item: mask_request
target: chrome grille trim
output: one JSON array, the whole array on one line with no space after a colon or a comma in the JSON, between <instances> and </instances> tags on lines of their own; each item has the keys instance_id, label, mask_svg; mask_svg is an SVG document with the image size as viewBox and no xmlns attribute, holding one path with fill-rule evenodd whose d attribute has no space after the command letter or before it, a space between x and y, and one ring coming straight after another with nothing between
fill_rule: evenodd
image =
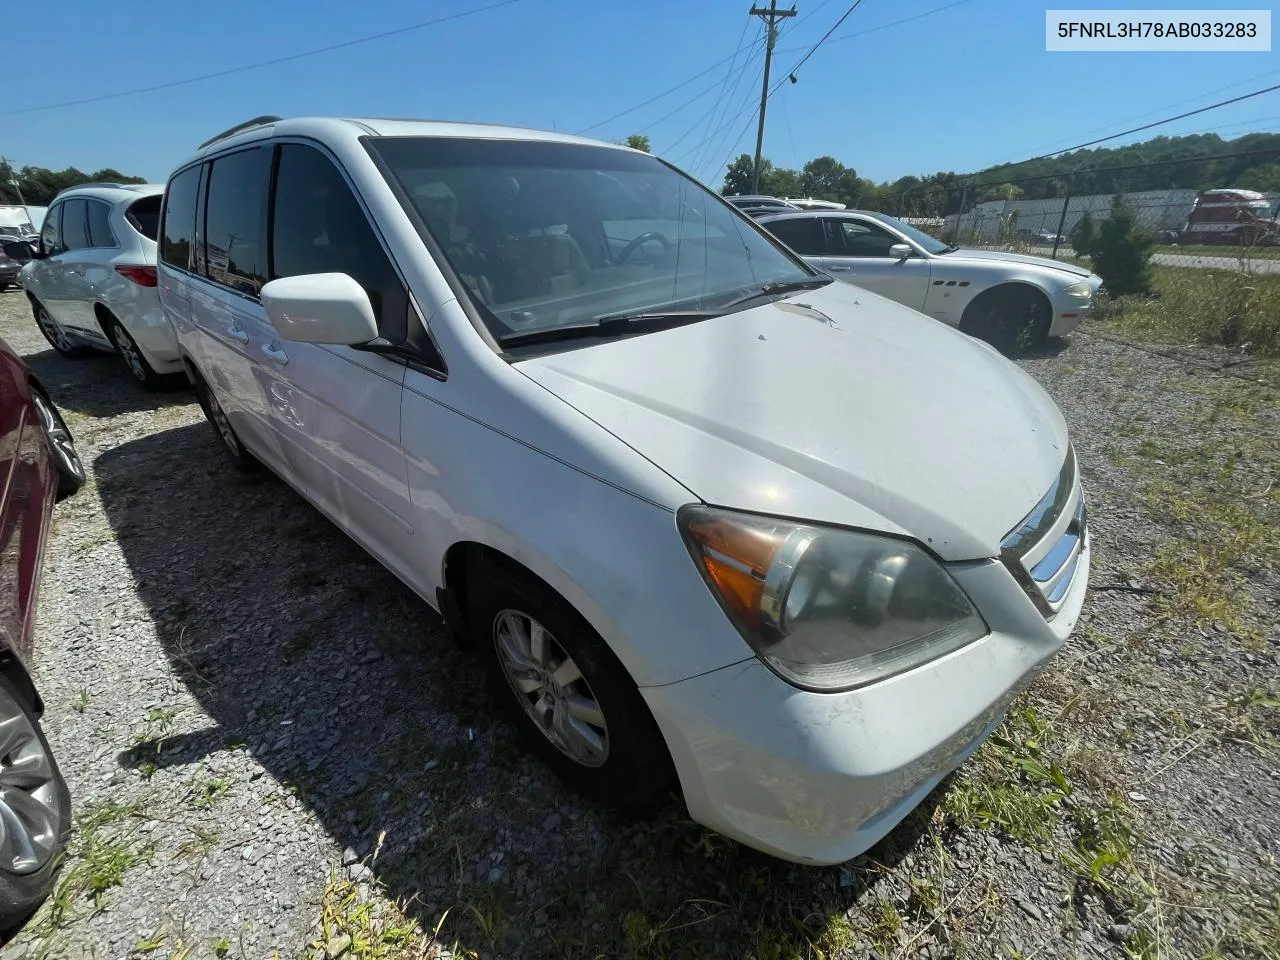
<instances>
[{"instance_id":1,"label":"chrome grille trim","mask_svg":"<svg viewBox=\"0 0 1280 960\"><path fill-rule=\"evenodd\" d=\"M1083 492L1078 481L1076 457L1070 448L1061 470L1049 490L1028 515L1001 542L1001 559L1036 606L1048 620L1055 616L1073 581L1079 565L1080 556L1087 544L1087 518ZM1072 507L1074 500L1074 508L1065 529L1060 528L1064 513ZM1052 543L1045 544L1048 537L1055 537Z\"/></svg>"}]
</instances>

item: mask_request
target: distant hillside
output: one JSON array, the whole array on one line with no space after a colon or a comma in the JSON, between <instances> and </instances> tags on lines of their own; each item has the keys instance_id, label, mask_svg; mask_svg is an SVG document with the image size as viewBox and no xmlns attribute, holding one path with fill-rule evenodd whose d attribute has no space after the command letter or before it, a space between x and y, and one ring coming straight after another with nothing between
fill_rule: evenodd
<instances>
[{"instance_id":1,"label":"distant hillside","mask_svg":"<svg viewBox=\"0 0 1280 960\"><path fill-rule=\"evenodd\" d=\"M1238 187L1280 193L1280 133L1254 133L1227 140L1214 133L1157 138L1121 147L1082 150L1032 162L997 165L971 174L941 172L877 183L858 176L855 170L828 156L808 161L801 170L778 168L763 159L759 192L779 196L800 196L840 201L852 207L934 215L958 212L963 201L966 209L983 200L1009 197L1030 199L1176 188ZM744 153L727 168L722 194L751 193L752 158ZM1224 154L1235 155L1227 159L1197 160Z\"/></svg>"}]
</instances>

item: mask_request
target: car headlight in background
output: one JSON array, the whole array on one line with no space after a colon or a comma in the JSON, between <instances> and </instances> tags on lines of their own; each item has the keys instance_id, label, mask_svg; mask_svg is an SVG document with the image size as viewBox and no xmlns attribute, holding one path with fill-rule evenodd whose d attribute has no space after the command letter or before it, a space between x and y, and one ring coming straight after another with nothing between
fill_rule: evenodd
<instances>
[{"instance_id":1,"label":"car headlight in background","mask_svg":"<svg viewBox=\"0 0 1280 960\"><path fill-rule=\"evenodd\" d=\"M1063 290L1063 294L1068 297L1086 302L1091 301L1093 297L1093 292L1088 281L1081 281L1068 286Z\"/></svg>"},{"instance_id":2,"label":"car headlight in background","mask_svg":"<svg viewBox=\"0 0 1280 960\"><path fill-rule=\"evenodd\" d=\"M681 509L676 520L702 575L736 627L758 655L773 671L797 686L818 691L838 691L864 685L928 661L985 636L990 630L969 600L941 565L915 544L893 538L691 505Z\"/></svg>"}]
</instances>

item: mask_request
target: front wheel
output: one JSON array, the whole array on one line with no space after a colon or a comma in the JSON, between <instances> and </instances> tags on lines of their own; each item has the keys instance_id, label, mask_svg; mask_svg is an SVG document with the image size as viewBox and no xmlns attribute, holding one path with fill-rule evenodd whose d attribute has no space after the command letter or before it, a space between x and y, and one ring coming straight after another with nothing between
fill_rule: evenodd
<instances>
[{"instance_id":1,"label":"front wheel","mask_svg":"<svg viewBox=\"0 0 1280 960\"><path fill-rule=\"evenodd\" d=\"M1009 354L1019 349L1038 349L1047 340L1052 318L1049 300L1039 290L1019 285L1006 285L983 292L971 302L964 312L960 327L961 331L989 343L1003 353Z\"/></svg>"},{"instance_id":2,"label":"front wheel","mask_svg":"<svg viewBox=\"0 0 1280 960\"><path fill-rule=\"evenodd\" d=\"M52 462L58 475L57 499L62 500L79 490L86 481L86 472L70 431L53 402L33 386L32 400L39 417Z\"/></svg>"},{"instance_id":3,"label":"front wheel","mask_svg":"<svg viewBox=\"0 0 1280 960\"><path fill-rule=\"evenodd\" d=\"M41 332L49 343L60 355L70 358L80 358L91 355L95 352L92 348L77 344L62 324L57 321L39 301L33 301L32 308L36 323Z\"/></svg>"},{"instance_id":4,"label":"front wheel","mask_svg":"<svg viewBox=\"0 0 1280 960\"><path fill-rule=\"evenodd\" d=\"M531 575L495 563L477 570L485 578L474 583L468 600L471 634L486 668L492 694L537 756L575 790L610 806L637 811L651 805L669 791L672 770L663 738L629 674L604 642L561 597Z\"/></svg>"},{"instance_id":5,"label":"front wheel","mask_svg":"<svg viewBox=\"0 0 1280 960\"><path fill-rule=\"evenodd\" d=\"M33 711L8 678L0 674L0 944L7 942L36 911L49 893L67 840L71 821L69 792Z\"/></svg>"}]
</instances>

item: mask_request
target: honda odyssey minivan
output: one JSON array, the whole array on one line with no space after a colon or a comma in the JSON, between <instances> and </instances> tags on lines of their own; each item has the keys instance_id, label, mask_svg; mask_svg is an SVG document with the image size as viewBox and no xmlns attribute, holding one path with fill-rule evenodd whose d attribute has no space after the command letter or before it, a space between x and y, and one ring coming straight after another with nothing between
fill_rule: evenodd
<instances>
[{"instance_id":1,"label":"honda odyssey minivan","mask_svg":"<svg viewBox=\"0 0 1280 960\"><path fill-rule=\"evenodd\" d=\"M717 196L660 159L623 147L555 134L492 126L384 120L259 118L210 140L168 180L159 234L159 294L199 401L237 468L270 467L420 595L485 663L494 696L540 757L576 789L615 806L641 808L675 787L697 821L761 850L806 863L840 862L871 846L980 743L1076 624L1090 561L1082 486L1063 417L1040 386L991 348L909 309L812 269Z\"/></svg>"}]
</instances>

